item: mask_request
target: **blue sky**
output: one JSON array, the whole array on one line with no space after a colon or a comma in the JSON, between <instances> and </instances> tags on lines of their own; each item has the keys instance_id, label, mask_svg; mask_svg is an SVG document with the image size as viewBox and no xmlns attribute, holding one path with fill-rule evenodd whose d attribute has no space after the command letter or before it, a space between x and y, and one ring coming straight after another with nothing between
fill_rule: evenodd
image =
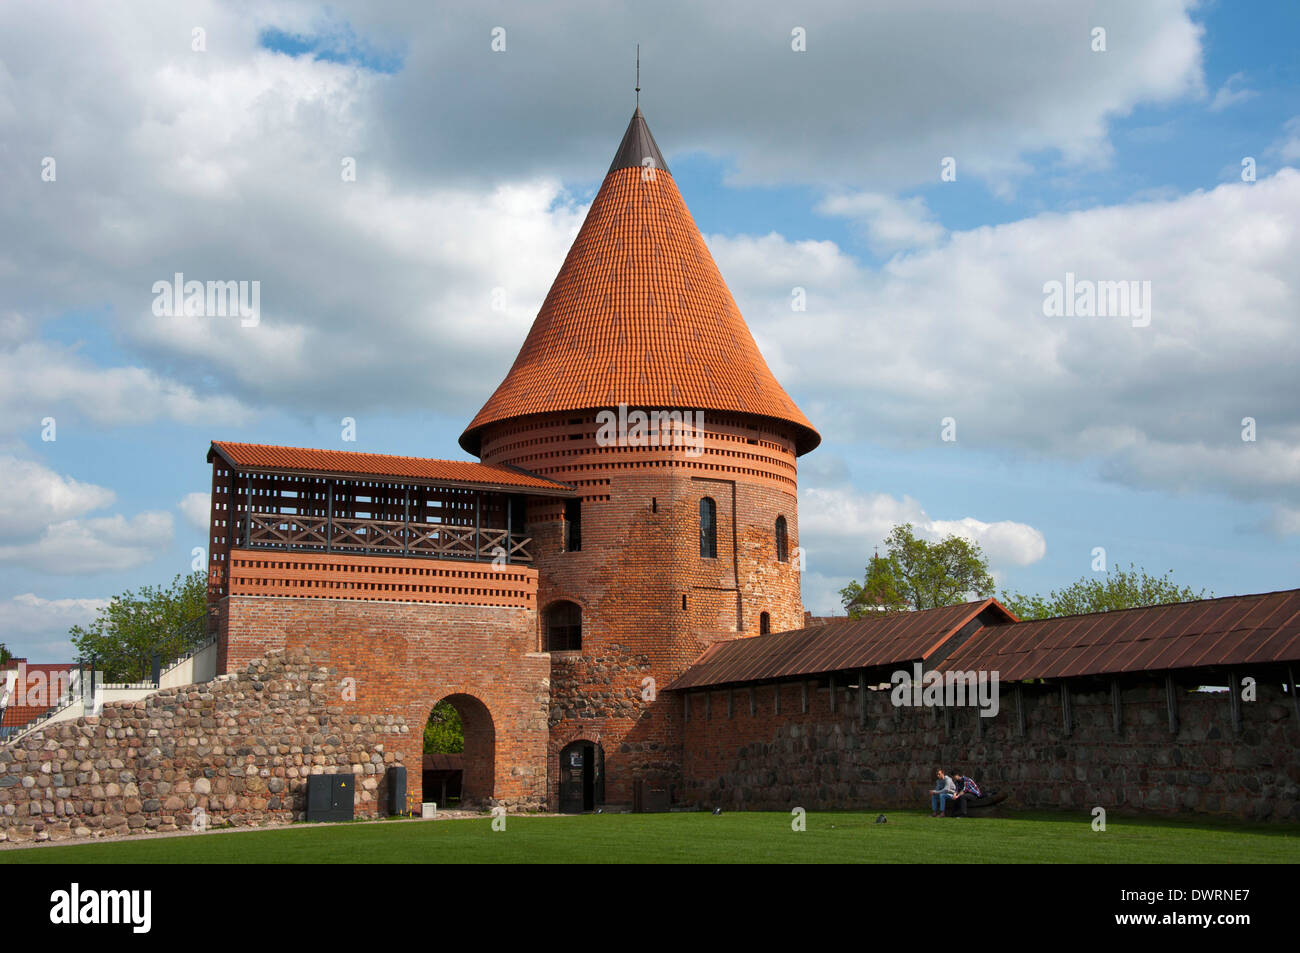
<instances>
[{"instance_id":1,"label":"blue sky","mask_svg":"<svg viewBox=\"0 0 1300 953\"><path fill-rule=\"evenodd\" d=\"M94 19L63 35L39 6L0 13L0 188L2 195L0 357L5 363L0 464L14 493L0 526L0 640L38 662L68 656L64 633L115 592L188 572L210 474L203 456L212 438L462 459L455 438L510 364L615 149L631 110L630 49L643 42L642 106L679 187L772 368L825 438L801 463L801 540L809 552L805 603L824 613L894 520L911 518L933 535L959 528L984 544L1001 585L1031 592L1064 585L1089 572L1093 549L1220 595L1295 587L1300 560L1300 390L1295 383L1300 191L1300 8L1291 2L1193 5L1163 0L1139 11L1098 3L1061 15L1026 4L991 26L954 7L951 26L932 28L934 10L878 14L830 4L814 18L763 3L739 33L685 5L652 17L629 8L585 21L575 9L544 19L521 5L450 14L433 24L418 6L375 13L362 4L316 9L269 4L251 19L219 3L129 16L116 52L96 45ZM150 285L173 274L262 280L265 318L258 328L191 326L149 315ZM1151 329L1105 320L1051 323L1038 309L1043 284L1069 270L1098 278L1153 281ZM494 286L510 292L504 316L481 307ZM807 22L808 50L789 50L790 25ZM809 312L790 316L791 287L807 288ZM1243 416L1259 419L1258 444L1239 440ZM1089 30L1106 23L1108 50L1089 51ZM358 181L340 186L339 161L357 159ZM941 416L957 418L958 441L938 440ZM358 419L356 444L339 443L342 417ZM957 181L939 181L940 159L957 157ZM40 181L44 156L58 159L57 182ZM491 30L507 30L508 50L491 52ZM447 375L420 372L420 358L452 367ZM57 440L40 439L44 417L57 419ZM193 50L192 23L206 22L202 51ZM1256 160L1256 181L1240 178L1245 156ZM986 28L995 48L970 48Z\"/></svg>"}]
</instances>

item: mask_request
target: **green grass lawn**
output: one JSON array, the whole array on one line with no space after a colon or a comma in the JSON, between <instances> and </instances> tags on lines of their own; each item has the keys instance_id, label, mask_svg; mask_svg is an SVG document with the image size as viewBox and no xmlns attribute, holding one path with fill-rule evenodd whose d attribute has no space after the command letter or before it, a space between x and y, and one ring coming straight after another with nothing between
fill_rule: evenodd
<instances>
[{"instance_id":1,"label":"green grass lawn","mask_svg":"<svg viewBox=\"0 0 1300 953\"><path fill-rule=\"evenodd\" d=\"M1300 825L1268 826L1212 821L1178 821L1111 817L1106 832L1092 832L1089 815L1033 814L977 819L931 819L927 812L890 812L887 824L873 824L875 813L809 813L805 832L793 832L789 813L698 813L553 817L509 816L506 831L492 831L491 818L432 821L403 820L162 838L142 837L109 842L0 851L0 864L42 863L109 864L144 863L765 863L931 863L936 861L992 863L1300 863Z\"/></svg>"}]
</instances>

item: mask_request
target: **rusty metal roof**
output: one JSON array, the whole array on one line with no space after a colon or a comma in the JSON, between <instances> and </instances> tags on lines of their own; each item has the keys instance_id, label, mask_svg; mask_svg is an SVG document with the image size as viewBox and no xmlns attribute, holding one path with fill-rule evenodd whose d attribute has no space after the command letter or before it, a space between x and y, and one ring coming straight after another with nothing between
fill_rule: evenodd
<instances>
[{"instance_id":1,"label":"rusty metal roof","mask_svg":"<svg viewBox=\"0 0 1300 953\"><path fill-rule=\"evenodd\" d=\"M976 633L943 660L943 669L998 672L1001 680L1070 677L1300 660L1300 589L1029 621Z\"/></svg>"},{"instance_id":2,"label":"rusty metal roof","mask_svg":"<svg viewBox=\"0 0 1300 953\"><path fill-rule=\"evenodd\" d=\"M571 487L517 468L466 461L453 461L349 451L326 450L214 441L208 455L209 463L217 453L234 469L346 476L367 479L415 480L428 483L477 486L518 491L559 495L572 495Z\"/></svg>"},{"instance_id":3,"label":"rusty metal roof","mask_svg":"<svg viewBox=\"0 0 1300 953\"><path fill-rule=\"evenodd\" d=\"M769 370L672 177L662 165L652 171L641 167L643 153L662 158L638 109L613 162L508 374L459 438L462 448L478 455L485 426L535 414L613 408L625 402L629 407L713 411L753 415L785 424L800 455L816 447L821 438Z\"/></svg>"},{"instance_id":4,"label":"rusty metal roof","mask_svg":"<svg viewBox=\"0 0 1300 953\"><path fill-rule=\"evenodd\" d=\"M990 609L998 622L1014 622L1014 617L993 598L964 604L860 619L838 619L796 630L719 642L708 649L686 672L668 687L675 690L800 676L925 661L941 649L964 626Z\"/></svg>"}]
</instances>

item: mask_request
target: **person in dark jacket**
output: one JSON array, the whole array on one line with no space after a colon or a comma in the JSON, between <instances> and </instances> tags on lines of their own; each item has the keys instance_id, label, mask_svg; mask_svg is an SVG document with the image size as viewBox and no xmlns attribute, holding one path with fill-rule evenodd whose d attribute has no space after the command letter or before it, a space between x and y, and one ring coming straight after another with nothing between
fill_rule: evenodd
<instances>
[{"instance_id":1,"label":"person in dark jacket","mask_svg":"<svg viewBox=\"0 0 1300 953\"><path fill-rule=\"evenodd\" d=\"M951 804L957 816L965 816L970 798L982 798L982 791L973 778L964 775L959 771L954 771L953 775L956 791L952 798ZM962 798L966 798L968 800L963 803Z\"/></svg>"}]
</instances>

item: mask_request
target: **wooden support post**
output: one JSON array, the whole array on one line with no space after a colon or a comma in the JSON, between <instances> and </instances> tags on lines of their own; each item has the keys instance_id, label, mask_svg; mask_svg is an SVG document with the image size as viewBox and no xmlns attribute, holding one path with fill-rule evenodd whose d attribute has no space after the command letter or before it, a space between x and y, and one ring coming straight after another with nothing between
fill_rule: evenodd
<instances>
[{"instance_id":1,"label":"wooden support post","mask_svg":"<svg viewBox=\"0 0 1300 953\"><path fill-rule=\"evenodd\" d=\"M808 683L806 679L801 681L801 713L808 713Z\"/></svg>"},{"instance_id":2,"label":"wooden support post","mask_svg":"<svg viewBox=\"0 0 1300 953\"><path fill-rule=\"evenodd\" d=\"M734 688L727 688L727 716L729 719L734 717Z\"/></svg>"},{"instance_id":3,"label":"wooden support post","mask_svg":"<svg viewBox=\"0 0 1300 953\"><path fill-rule=\"evenodd\" d=\"M756 715L756 689L754 686L750 686L749 693L749 702L750 716L752 717Z\"/></svg>"},{"instance_id":4,"label":"wooden support post","mask_svg":"<svg viewBox=\"0 0 1300 953\"><path fill-rule=\"evenodd\" d=\"M781 685L779 682L773 684L773 706L774 714L779 715L781 712L781 699L780 697Z\"/></svg>"},{"instance_id":5,"label":"wooden support post","mask_svg":"<svg viewBox=\"0 0 1300 953\"><path fill-rule=\"evenodd\" d=\"M246 473L246 495L245 518L245 547L251 546L252 493L252 473Z\"/></svg>"},{"instance_id":6,"label":"wooden support post","mask_svg":"<svg viewBox=\"0 0 1300 953\"><path fill-rule=\"evenodd\" d=\"M405 489L403 529L403 551L404 555L409 554L410 524L410 487L406 484Z\"/></svg>"},{"instance_id":7,"label":"wooden support post","mask_svg":"<svg viewBox=\"0 0 1300 953\"><path fill-rule=\"evenodd\" d=\"M867 725L867 671L862 669L859 673L859 694L858 703L860 724Z\"/></svg>"},{"instance_id":8,"label":"wooden support post","mask_svg":"<svg viewBox=\"0 0 1300 953\"><path fill-rule=\"evenodd\" d=\"M836 696L837 688L835 675L832 673L829 677L829 689L830 711L833 715L837 710L837 698Z\"/></svg>"},{"instance_id":9,"label":"wooden support post","mask_svg":"<svg viewBox=\"0 0 1300 953\"><path fill-rule=\"evenodd\" d=\"M1292 665L1288 664L1287 669L1287 673L1290 693L1292 697L1293 707L1298 723L1300 723L1300 697L1297 696L1297 688Z\"/></svg>"},{"instance_id":10,"label":"wooden support post","mask_svg":"<svg viewBox=\"0 0 1300 953\"><path fill-rule=\"evenodd\" d=\"M1175 681L1172 673L1167 673L1165 681L1169 729L1172 734L1176 735L1179 730L1179 721Z\"/></svg>"},{"instance_id":11,"label":"wooden support post","mask_svg":"<svg viewBox=\"0 0 1300 953\"><path fill-rule=\"evenodd\" d=\"M1023 737L1026 733L1026 721L1023 694L1023 685L1018 682L1015 687L1015 696L1017 716L1017 734Z\"/></svg>"},{"instance_id":12,"label":"wooden support post","mask_svg":"<svg viewBox=\"0 0 1300 953\"><path fill-rule=\"evenodd\" d=\"M475 533L474 556L476 562L480 557L480 547L481 539L480 535L481 525L481 509L480 505L481 495L479 492L475 492Z\"/></svg>"},{"instance_id":13,"label":"wooden support post","mask_svg":"<svg viewBox=\"0 0 1300 953\"><path fill-rule=\"evenodd\" d=\"M683 712L685 721L690 721L690 701L692 693L688 691L683 693Z\"/></svg>"},{"instance_id":14,"label":"wooden support post","mask_svg":"<svg viewBox=\"0 0 1300 953\"><path fill-rule=\"evenodd\" d=\"M327 516L326 539L326 553L332 552L332 526L334 503L334 481L329 479L327 489Z\"/></svg>"},{"instance_id":15,"label":"wooden support post","mask_svg":"<svg viewBox=\"0 0 1300 953\"><path fill-rule=\"evenodd\" d=\"M506 520L505 563L510 564L512 544L512 518L513 512L512 497L507 496L505 505L506 507Z\"/></svg>"},{"instance_id":16,"label":"wooden support post","mask_svg":"<svg viewBox=\"0 0 1300 953\"><path fill-rule=\"evenodd\" d=\"M1070 688L1068 682L1063 681L1060 688L1063 722L1063 734L1068 737L1072 734L1073 728L1072 708Z\"/></svg>"},{"instance_id":17,"label":"wooden support post","mask_svg":"<svg viewBox=\"0 0 1300 953\"><path fill-rule=\"evenodd\" d=\"M1122 693L1118 677L1112 677L1111 684L1113 727L1114 734L1118 736L1122 734L1123 721L1122 702Z\"/></svg>"},{"instance_id":18,"label":"wooden support post","mask_svg":"<svg viewBox=\"0 0 1300 953\"><path fill-rule=\"evenodd\" d=\"M1242 726L1241 695L1240 696L1241 686L1235 669L1228 669L1228 693L1233 734L1240 734Z\"/></svg>"},{"instance_id":19,"label":"wooden support post","mask_svg":"<svg viewBox=\"0 0 1300 953\"><path fill-rule=\"evenodd\" d=\"M705 713L706 721L711 719L711 705L712 691L706 689L705 694Z\"/></svg>"}]
</instances>

